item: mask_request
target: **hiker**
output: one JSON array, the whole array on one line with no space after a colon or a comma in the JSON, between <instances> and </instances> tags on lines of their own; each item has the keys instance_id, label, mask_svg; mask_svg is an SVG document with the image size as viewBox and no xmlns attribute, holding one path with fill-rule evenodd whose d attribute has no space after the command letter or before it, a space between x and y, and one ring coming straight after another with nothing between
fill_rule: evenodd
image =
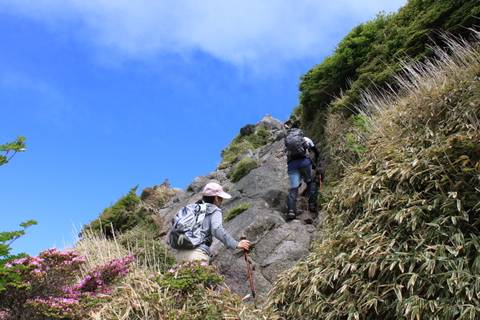
<instances>
[{"instance_id":1,"label":"hiker","mask_svg":"<svg viewBox=\"0 0 480 320\"><path fill-rule=\"evenodd\" d=\"M248 240L242 240L239 242L227 233L222 224L223 216L220 207L222 205L223 199L227 199L231 198L231 195L225 192L219 184L213 182L207 184L204 188L203 193L203 197L197 204L206 204L206 210L202 226L202 239L199 245L192 249L174 249L175 257L178 263L184 260L192 261L193 260L197 260L209 262L210 260L210 247L212 243L212 235L223 243L227 247L231 249L239 249L248 250L250 243Z\"/></svg>"},{"instance_id":2,"label":"hiker","mask_svg":"<svg viewBox=\"0 0 480 320\"><path fill-rule=\"evenodd\" d=\"M299 187L300 187L302 180L307 184L306 192L308 195L308 207L310 212L316 212L317 194L317 189L316 184L313 180L312 171L316 166L320 154L311 139L305 136L302 130L300 130L295 124L290 127L287 127L288 131L285 140L285 151L287 155L288 169L288 174L290 182L290 189L287 198L287 221L296 219L297 212L296 207L296 201ZM309 158L310 154L310 150L314 152L314 159L313 161Z\"/></svg>"}]
</instances>

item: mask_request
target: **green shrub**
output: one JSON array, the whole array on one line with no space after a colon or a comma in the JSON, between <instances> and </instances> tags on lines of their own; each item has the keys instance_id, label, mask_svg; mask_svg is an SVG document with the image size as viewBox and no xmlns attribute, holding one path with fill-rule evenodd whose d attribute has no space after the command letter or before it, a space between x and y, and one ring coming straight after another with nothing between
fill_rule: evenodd
<instances>
[{"instance_id":1,"label":"green shrub","mask_svg":"<svg viewBox=\"0 0 480 320\"><path fill-rule=\"evenodd\" d=\"M252 143L255 149L263 146L268 143L268 139L271 135L267 128L263 127L258 127L256 133L256 134L248 136L247 139L250 143Z\"/></svg>"},{"instance_id":2,"label":"green shrub","mask_svg":"<svg viewBox=\"0 0 480 320\"><path fill-rule=\"evenodd\" d=\"M206 319L223 319L222 314L222 310L211 305L205 306L205 296L208 289L224 283L223 277L219 273L219 268L202 261L185 261L184 263L175 265L163 274L159 274L152 278L160 287L167 288L171 292L175 294L175 298L167 300L163 299L162 302L166 310L163 319L201 320ZM153 293L143 299L157 305L160 298L158 293Z\"/></svg>"},{"instance_id":3,"label":"green shrub","mask_svg":"<svg viewBox=\"0 0 480 320\"><path fill-rule=\"evenodd\" d=\"M238 164L230 178L233 182L237 182L245 176L252 170L259 167L260 165L258 162L250 158L244 158Z\"/></svg>"},{"instance_id":4,"label":"green shrub","mask_svg":"<svg viewBox=\"0 0 480 320\"><path fill-rule=\"evenodd\" d=\"M262 140L261 145L262 145L266 144L271 135L271 132L265 127L259 127L257 128L257 132L256 134L262 138Z\"/></svg>"},{"instance_id":5,"label":"green shrub","mask_svg":"<svg viewBox=\"0 0 480 320\"><path fill-rule=\"evenodd\" d=\"M249 124L244 127L240 129L240 134L243 136L247 136L251 135L255 133L255 125Z\"/></svg>"},{"instance_id":6,"label":"green shrub","mask_svg":"<svg viewBox=\"0 0 480 320\"><path fill-rule=\"evenodd\" d=\"M222 161L218 168L218 169L222 169L227 168L233 165L243 153L247 150L253 150L254 146L250 142L245 140L239 135L238 135L226 149L222 150L221 157L222 155Z\"/></svg>"},{"instance_id":7,"label":"green shrub","mask_svg":"<svg viewBox=\"0 0 480 320\"><path fill-rule=\"evenodd\" d=\"M245 203L234 208L227 214L224 220L224 222L227 222L231 220L248 209L251 205L251 203Z\"/></svg>"},{"instance_id":8,"label":"green shrub","mask_svg":"<svg viewBox=\"0 0 480 320\"><path fill-rule=\"evenodd\" d=\"M174 289L186 294L193 290L197 290L199 286L206 287L223 283L223 278L219 273L218 266L210 265L206 262L198 261L185 261L184 263L175 265L163 274L159 274L154 280L162 286L174 288Z\"/></svg>"},{"instance_id":9,"label":"green shrub","mask_svg":"<svg viewBox=\"0 0 480 320\"><path fill-rule=\"evenodd\" d=\"M139 203L140 199L136 193L138 186L136 186L129 191L126 195L122 197L114 204L111 207L105 208L102 214L100 214L99 218L93 221L88 225L83 227L83 229L87 228L93 231L97 231L103 233L108 237L113 236L115 232L123 232L130 229L136 225L137 220L135 216L136 206Z\"/></svg>"},{"instance_id":10,"label":"green shrub","mask_svg":"<svg viewBox=\"0 0 480 320\"><path fill-rule=\"evenodd\" d=\"M217 169L222 169L227 168L233 165L243 153L247 150L254 150L267 144L268 140L271 135L267 128L258 126L260 127L255 127L255 134L245 135L240 134L236 136L228 147L221 152L222 160L221 164L219 165ZM246 129L243 131L250 131L253 129Z\"/></svg>"},{"instance_id":11,"label":"green shrub","mask_svg":"<svg viewBox=\"0 0 480 320\"><path fill-rule=\"evenodd\" d=\"M128 194L122 197L114 204L110 207L104 209L103 213L96 219L82 229L80 236L85 235L85 229L95 232L101 233L110 238L116 233L123 233L139 225L148 224L153 225L152 215L175 195L181 190L177 189L171 189L167 179L162 185L144 189L140 198L136 192L138 186L131 189Z\"/></svg>"},{"instance_id":12,"label":"green shrub","mask_svg":"<svg viewBox=\"0 0 480 320\"><path fill-rule=\"evenodd\" d=\"M17 239L25 234L25 229L32 225L36 225L38 223L34 220L29 220L28 222L19 224L24 229L19 231L7 232L0 232L0 291L5 290L4 284L8 282L15 282L20 280L17 270L13 268L5 268L6 264L16 259L22 258L28 256L25 254L10 255L11 248L10 247L13 242Z\"/></svg>"}]
</instances>

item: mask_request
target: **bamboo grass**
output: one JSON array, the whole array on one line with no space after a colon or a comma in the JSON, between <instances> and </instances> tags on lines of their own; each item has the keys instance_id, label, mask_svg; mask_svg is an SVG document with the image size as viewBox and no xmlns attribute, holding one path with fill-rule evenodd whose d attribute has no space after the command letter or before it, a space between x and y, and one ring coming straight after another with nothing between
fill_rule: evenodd
<instances>
[{"instance_id":1,"label":"bamboo grass","mask_svg":"<svg viewBox=\"0 0 480 320\"><path fill-rule=\"evenodd\" d=\"M322 212L327 216L322 225L323 231L308 259L282 274L266 300L271 308L278 308L287 319L476 319L480 316L480 209L480 56L476 49L480 33L474 32L478 40L472 44L445 35L449 48L434 48L437 58L422 63L409 61L403 63L404 73L396 77L396 86L402 88L398 94L365 92L364 105L357 106L359 112L366 117L368 130L362 131L337 124L342 122L338 115L332 116L327 127L331 151L342 151L340 136L351 130L362 136L356 140L364 144L366 151L358 158L353 158L350 153L337 155L345 166L344 177L332 192L333 197Z\"/></svg>"}]
</instances>

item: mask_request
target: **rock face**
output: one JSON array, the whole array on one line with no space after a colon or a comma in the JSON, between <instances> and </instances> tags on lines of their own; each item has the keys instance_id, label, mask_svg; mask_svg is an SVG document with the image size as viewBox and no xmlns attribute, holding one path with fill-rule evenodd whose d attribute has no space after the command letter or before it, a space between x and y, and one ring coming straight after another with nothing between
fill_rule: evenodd
<instances>
[{"instance_id":1,"label":"rock face","mask_svg":"<svg viewBox=\"0 0 480 320\"><path fill-rule=\"evenodd\" d=\"M286 199L290 187L288 178L286 157L283 152L286 131L282 122L268 115L256 125L266 127L272 134L269 143L261 148L245 152L241 158L250 157L262 165L253 170L234 185L227 177L231 168L216 171L196 178L186 189L175 196L159 213L159 218L163 220L162 238L165 240L175 214L182 206L201 200L203 187L209 182L215 181L222 185L233 198L224 201L221 209L224 217L233 209L241 205L250 204L249 208L223 225L229 234L238 240L244 234L251 243L251 249L249 254L257 297L265 297L281 271L289 268L308 254L310 245L317 232L315 227L321 219L306 211L306 199L299 194L297 205L300 215L298 220L285 222L286 210ZM243 297L251 293L244 253L239 250L233 251L223 246L221 242L215 239L212 245L212 264L219 265L226 282L234 292Z\"/></svg>"}]
</instances>

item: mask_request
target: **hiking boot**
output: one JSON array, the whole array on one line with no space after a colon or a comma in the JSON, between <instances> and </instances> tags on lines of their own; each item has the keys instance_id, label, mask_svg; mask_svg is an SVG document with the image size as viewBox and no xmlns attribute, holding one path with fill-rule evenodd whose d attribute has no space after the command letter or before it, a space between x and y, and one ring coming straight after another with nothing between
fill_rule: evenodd
<instances>
[{"instance_id":1,"label":"hiking boot","mask_svg":"<svg viewBox=\"0 0 480 320\"><path fill-rule=\"evenodd\" d=\"M308 205L309 209L309 212L315 213L317 212L316 207L316 205L314 204L310 204Z\"/></svg>"},{"instance_id":2,"label":"hiking boot","mask_svg":"<svg viewBox=\"0 0 480 320\"><path fill-rule=\"evenodd\" d=\"M287 215L286 220L287 222L293 220L297 219L296 218L296 216L294 212L292 211L293 212L288 212Z\"/></svg>"}]
</instances>

